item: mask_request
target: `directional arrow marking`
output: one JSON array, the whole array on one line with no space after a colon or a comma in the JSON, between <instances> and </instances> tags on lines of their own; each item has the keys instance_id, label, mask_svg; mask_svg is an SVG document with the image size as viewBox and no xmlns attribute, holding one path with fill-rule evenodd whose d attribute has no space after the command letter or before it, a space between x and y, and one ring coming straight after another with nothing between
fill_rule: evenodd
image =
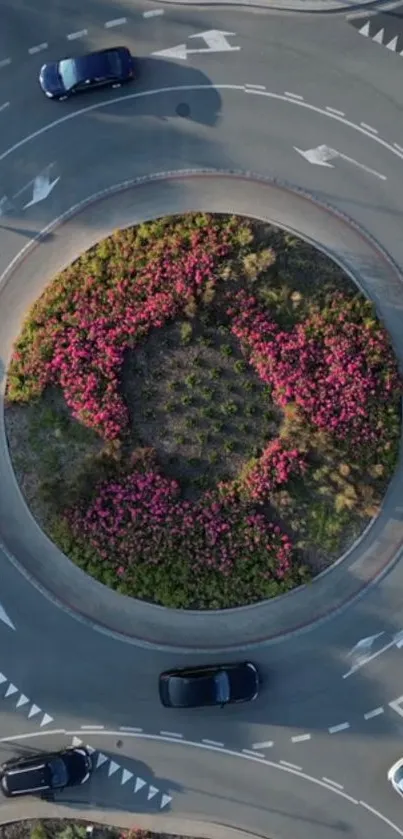
<instances>
[{"instance_id":1,"label":"directional arrow marking","mask_svg":"<svg viewBox=\"0 0 403 839\"><path fill-rule=\"evenodd\" d=\"M197 33L190 36L191 39L198 38L202 38L208 46L197 49L188 49L184 43L167 49L153 52L152 55L154 55L182 60L186 60L189 55L196 54L222 52L237 51L241 50L240 46L232 46L227 40L227 36L234 36L236 33L216 30L209 30L202 33Z\"/></svg>"},{"instance_id":2,"label":"directional arrow marking","mask_svg":"<svg viewBox=\"0 0 403 839\"><path fill-rule=\"evenodd\" d=\"M35 178L33 186L33 197L28 203L24 205L23 209L26 209L47 198L50 193L59 181L61 177L58 177L51 182L48 175L40 175Z\"/></svg>"},{"instance_id":3,"label":"directional arrow marking","mask_svg":"<svg viewBox=\"0 0 403 839\"><path fill-rule=\"evenodd\" d=\"M14 630L16 629L10 618L8 616L4 609L0 603L0 621L1 621L12 629ZM1 201L0 200L0 215L2 215L2 211L1 206L2 208Z\"/></svg>"},{"instance_id":4,"label":"directional arrow marking","mask_svg":"<svg viewBox=\"0 0 403 839\"><path fill-rule=\"evenodd\" d=\"M383 653L395 646L400 649L403 645L403 630L402 630L394 634L392 641L385 645L379 650L370 655L366 655L363 659L351 667L349 671L342 676L343 679L347 678L358 670L363 666L376 658ZM372 636L373 639L385 633L379 633L379 635L377 636ZM362 640L368 640L367 638Z\"/></svg>"},{"instance_id":5,"label":"directional arrow marking","mask_svg":"<svg viewBox=\"0 0 403 839\"><path fill-rule=\"evenodd\" d=\"M334 168L333 164L331 164L327 161L334 159L339 158L356 166L364 171L377 177L382 180L386 181L388 179L384 175L337 151L325 145L321 145L315 148L306 150L302 150L294 146L294 149L310 163L316 165L326 166L330 168Z\"/></svg>"}]
</instances>

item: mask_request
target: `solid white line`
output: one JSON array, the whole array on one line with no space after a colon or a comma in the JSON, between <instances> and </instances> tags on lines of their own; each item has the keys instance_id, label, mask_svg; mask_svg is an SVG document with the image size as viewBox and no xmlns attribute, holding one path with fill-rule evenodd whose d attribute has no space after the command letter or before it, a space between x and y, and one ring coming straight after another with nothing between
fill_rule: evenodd
<instances>
[{"instance_id":1,"label":"solid white line","mask_svg":"<svg viewBox=\"0 0 403 839\"><path fill-rule=\"evenodd\" d=\"M280 764L300 772L302 771L302 767L299 766L288 762L283 760L279 760Z\"/></svg>"},{"instance_id":2,"label":"solid white line","mask_svg":"<svg viewBox=\"0 0 403 839\"><path fill-rule=\"evenodd\" d=\"M112 28L118 26L123 25L127 23L127 18L123 17L124 18L114 19L107 21L104 25L105 28Z\"/></svg>"},{"instance_id":3,"label":"solid white line","mask_svg":"<svg viewBox=\"0 0 403 839\"><path fill-rule=\"evenodd\" d=\"M86 36L88 33L86 29L82 30L71 33L66 36L69 41L71 41Z\"/></svg>"},{"instance_id":4,"label":"solid white line","mask_svg":"<svg viewBox=\"0 0 403 839\"><path fill-rule=\"evenodd\" d=\"M0 112L4 110L8 107L9 107L10 103L8 102L5 103L0 106Z\"/></svg>"},{"instance_id":5,"label":"solid white line","mask_svg":"<svg viewBox=\"0 0 403 839\"><path fill-rule=\"evenodd\" d=\"M145 18L149 18L157 16L160 16L164 14L164 10L158 9L154 9L156 10L152 10L144 12L143 12L142 16Z\"/></svg>"},{"instance_id":6,"label":"solid white line","mask_svg":"<svg viewBox=\"0 0 403 839\"><path fill-rule=\"evenodd\" d=\"M138 733L142 733L144 729L140 728L127 726L120 726L119 730L122 731L127 732Z\"/></svg>"},{"instance_id":7,"label":"solid white line","mask_svg":"<svg viewBox=\"0 0 403 839\"><path fill-rule=\"evenodd\" d=\"M256 743L252 745L253 750L258 749L272 748L274 744L273 741L266 741L264 742Z\"/></svg>"},{"instance_id":8,"label":"solid white line","mask_svg":"<svg viewBox=\"0 0 403 839\"><path fill-rule=\"evenodd\" d=\"M384 709L383 707L379 707L377 708L364 714L364 719L367 720L377 716L384 713Z\"/></svg>"},{"instance_id":9,"label":"solid white line","mask_svg":"<svg viewBox=\"0 0 403 839\"><path fill-rule=\"evenodd\" d=\"M292 737L291 740L294 743L305 741L311 739L311 734L302 734L304 735L300 735Z\"/></svg>"},{"instance_id":10,"label":"solid white line","mask_svg":"<svg viewBox=\"0 0 403 839\"><path fill-rule=\"evenodd\" d=\"M48 43L45 42L28 49L28 54L32 55L36 54L48 48Z\"/></svg>"},{"instance_id":11,"label":"solid white line","mask_svg":"<svg viewBox=\"0 0 403 839\"><path fill-rule=\"evenodd\" d=\"M294 94L295 93L285 91L285 96L290 97L297 100L303 101L304 97L300 95Z\"/></svg>"},{"instance_id":12,"label":"solid white line","mask_svg":"<svg viewBox=\"0 0 403 839\"><path fill-rule=\"evenodd\" d=\"M220 748L224 747L224 743L217 741L206 739L202 739L202 741L201 742L207 745Z\"/></svg>"},{"instance_id":13,"label":"solid white line","mask_svg":"<svg viewBox=\"0 0 403 839\"><path fill-rule=\"evenodd\" d=\"M104 730L104 726L100 725L82 725L79 727L83 730L89 731L92 730L96 731L100 730Z\"/></svg>"},{"instance_id":14,"label":"solid white line","mask_svg":"<svg viewBox=\"0 0 403 839\"><path fill-rule=\"evenodd\" d=\"M247 755L250 755L255 756L261 758L265 758L265 754L246 749L242 749L242 752Z\"/></svg>"},{"instance_id":15,"label":"solid white line","mask_svg":"<svg viewBox=\"0 0 403 839\"><path fill-rule=\"evenodd\" d=\"M375 134L379 134L378 130L377 130L371 126L363 122L361 122L360 125L365 129Z\"/></svg>"},{"instance_id":16,"label":"solid white line","mask_svg":"<svg viewBox=\"0 0 403 839\"><path fill-rule=\"evenodd\" d=\"M322 777L322 780L329 784L330 784L341 790L345 789L344 788L342 785L332 780L325 777Z\"/></svg>"},{"instance_id":17,"label":"solid white line","mask_svg":"<svg viewBox=\"0 0 403 839\"><path fill-rule=\"evenodd\" d=\"M328 731L330 734L337 733L343 730L350 728L350 724L347 722L328 728Z\"/></svg>"},{"instance_id":18,"label":"solid white line","mask_svg":"<svg viewBox=\"0 0 403 839\"><path fill-rule=\"evenodd\" d=\"M266 90L266 86L254 84L250 84L246 83L245 86L245 88L260 90Z\"/></svg>"},{"instance_id":19,"label":"solid white line","mask_svg":"<svg viewBox=\"0 0 403 839\"><path fill-rule=\"evenodd\" d=\"M5 58L7 59L0 60L0 69L11 64L11 58Z\"/></svg>"},{"instance_id":20,"label":"solid white line","mask_svg":"<svg viewBox=\"0 0 403 839\"><path fill-rule=\"evenodd\" d=\"M336 115L344 117L345 115L345 113L341 111L336 109L329 106L326 106L326 110Z\"/></svg>"},{"instance_id":21,"label":"solid white line","mask_svg":"<svg viewBox=\"0 0 403 839\"><path fill-rule=\"evenodd\" d=\"M175 738L183 738L184 735L180 733L171 732L169 731L165 731L161 730L160 733L163 737L164 736Z\"/></svg>"},{"instance_id":22,"label":"solid white line","mask_svg":"<svg viewBox=\"0 0 403 839\"><path fill-rule=\"evenodd\" d=\"M389 826L396 831L399 835L403 837L403 832L400 828L374 808L373 808L364 801L360 800L359 803L361 805L373 814L382 820Z\"/></svg>"},{"instance_id":23,"label":"solid white line","mask_svg":"<svg viewBox=\"0 0 403 839\"><path fill-rule=\"evenodd\" d=\"M402 153L403 153L403 147L399 145L396 143L393 144L396 149Z\"/></svg>"}]
</instances>

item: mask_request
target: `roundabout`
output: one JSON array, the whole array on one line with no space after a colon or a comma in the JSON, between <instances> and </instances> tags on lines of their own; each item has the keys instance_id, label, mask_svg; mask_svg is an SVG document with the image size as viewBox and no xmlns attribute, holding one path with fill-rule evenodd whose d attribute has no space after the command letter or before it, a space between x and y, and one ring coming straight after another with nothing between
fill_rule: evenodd
<instances>
[{"instance_id":1,"label":"roundabout","mask_svg":"<svg viewBox=\"0 0 403 839\"><path fill-rule=\"evenodd\" d=\"M105 797L108 810L136 814L136 823L145 817L145 803L173 794L162 816L235 827L277 839L348 832L357 837L402 835L401 802L386 780L387 769L399 756L402 684L400 676L402 510L399 467L379 517L346 559L308 588L287 596L286 600L231 615L192 616L186 627L179 614L131 612L109 599L59 555L30 518L13 478L2 432L0 518L2 542L0 603L15 629L2 622L2 761L16 747L45 749L48 738L56 748L82 733L97 754L109 754L104 766L106 782L94 779L89 798L73 806L94 809ZM0 114L4 126L0 166L3 199L0 235L1 307L0 355L4 374L19 322L47 279L79 253L114 229L161 214L199 210L257 215L304 236L338 261L370 295L387 327L397 355L402 358L400 195L399 109L402 100L391 67L396 58L358 36L341 17L300 22L296 49L294 19L268 13L270 36L262 35L262 13L233 11L230 28L222 9L175 10L166 8L155 29L146 29L140 51L145 57L209 29L237 31L240 50L224 57L195 55L186 65L155 57L144 58L143 90L123 96L103 96L77 110L70 102L56 115L16 83L10 96L7 65L0 72L0 102L11 102ZM196 657L207 662L209 649L226 650L230 658L245 646L253 646L253 656L262 672L264 688L253 708L180 715L163 711L157 703L156 682L159 671ZM123 771L136 774L135 760L151 768L145 782L159 790L149 799L126 798ZM336 153L317 164L300 153L324 147ZM34 201L39 176L50 188L45 198ZM62 14L51 21L57 38L66 31ZM329 59L316 81L311 68L326 55ZM1 803L2 819L15 818L15 810ZM69 33L83 28L77 24L69 10ZM123 39L134 49L134 33L128 28ZM24 108L24 127L10 117ZM115 7L106 12L105 20L120 17ZM27 799L24 812L32 816L35 805ZM363 62L362 72L353 64L358 54ZM205 742L198 758L193 744ZM94 34L100 20L93 9ZM386 95L386 78L393 77Z\"/></svg>"}]
</instances>

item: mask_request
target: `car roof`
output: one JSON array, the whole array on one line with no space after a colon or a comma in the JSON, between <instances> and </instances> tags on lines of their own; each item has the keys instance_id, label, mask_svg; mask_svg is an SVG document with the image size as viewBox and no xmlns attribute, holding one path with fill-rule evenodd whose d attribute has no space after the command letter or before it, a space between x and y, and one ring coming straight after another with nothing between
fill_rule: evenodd
<instances>
[{"instance_id":1,"label":"car roof","mask_svg":"<svg viewBox=\"0 0 403 839\"><path fill-rule=\"evenodd\" d=\"M216 701L216 696L212 674L208 675L207 674L203 677L187 677L183 675L171 675L169 678L169 697L172 704L180 706L191 706L207 704L214 704Z\"/></svg>"},{"instance_id":2,"label":"car roof","mask_svg":"<svg viewBox=\"0 0 403 839\"><path fill-rule=\"evenodd\" d=\"M22 792L32 790L44 789L49 787L49 774L47 764L41 760L11 767L6 769L4 773L8 790L12 793Z\"/></svg>"},{"instance_id":3,"label":"car roof","mask_svg":"<svg viewBox=\"0 0 403 839\"><path fill-rule=\"evenodd\" d=\"M70 59L74 64L77 74L80 78L97 77L107 76L111 69L111 60L116 54L120 54L124 48L115 48L106 50L94 52Z\"/></svg>"}]
</instances>

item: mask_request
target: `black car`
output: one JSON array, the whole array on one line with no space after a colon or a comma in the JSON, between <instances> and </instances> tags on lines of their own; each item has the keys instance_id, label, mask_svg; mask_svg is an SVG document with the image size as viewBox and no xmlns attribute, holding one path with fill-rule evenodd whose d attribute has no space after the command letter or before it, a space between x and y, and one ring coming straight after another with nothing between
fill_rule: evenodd
<instances>
[{"instance_id":1,"label":"black car","mask_svg":"<svg viewBox=\"0 0 403 839\"><path fill-rule=\"evenodd\" d=\"M56 753L42 753L34 756L14 758L3 764L0 771L0 784L3 794L8 797L23 795L39 795L44 797L51 792L84 783L90 776L92 769L92 760L88 751L83 747L67 749Z\"/></svg>"},{"instance_id":2,"label":"black car","mask_svg":"<svg viewBox=\"0 0 403 839\"><path fill-rule=\"evenodd\" d=\"M159 678L159 693L162 704L166 707L179 708L210 706L218 705L222 707L227 704L243 702L254 700L257 696L259 691L259 675L256 666L250 662L239 662L227 664L192 667L179 670L173 670L162 673Z\"/></svg>"},{"instance_id":3,"label":"black car","mask_svg":"<svg viewBox=\"0 0 403 839\"><path fill-rule=\"evenodd\" d=\"M41 87L46 96L60 100L67 99L70 95L94 88L106 86L118 87L134 78L134 60L129 50L125 47L118 46L74 58L68 58L55 62L44 64L40 70L39 81Z\"/></svg>"}]
</instances>

